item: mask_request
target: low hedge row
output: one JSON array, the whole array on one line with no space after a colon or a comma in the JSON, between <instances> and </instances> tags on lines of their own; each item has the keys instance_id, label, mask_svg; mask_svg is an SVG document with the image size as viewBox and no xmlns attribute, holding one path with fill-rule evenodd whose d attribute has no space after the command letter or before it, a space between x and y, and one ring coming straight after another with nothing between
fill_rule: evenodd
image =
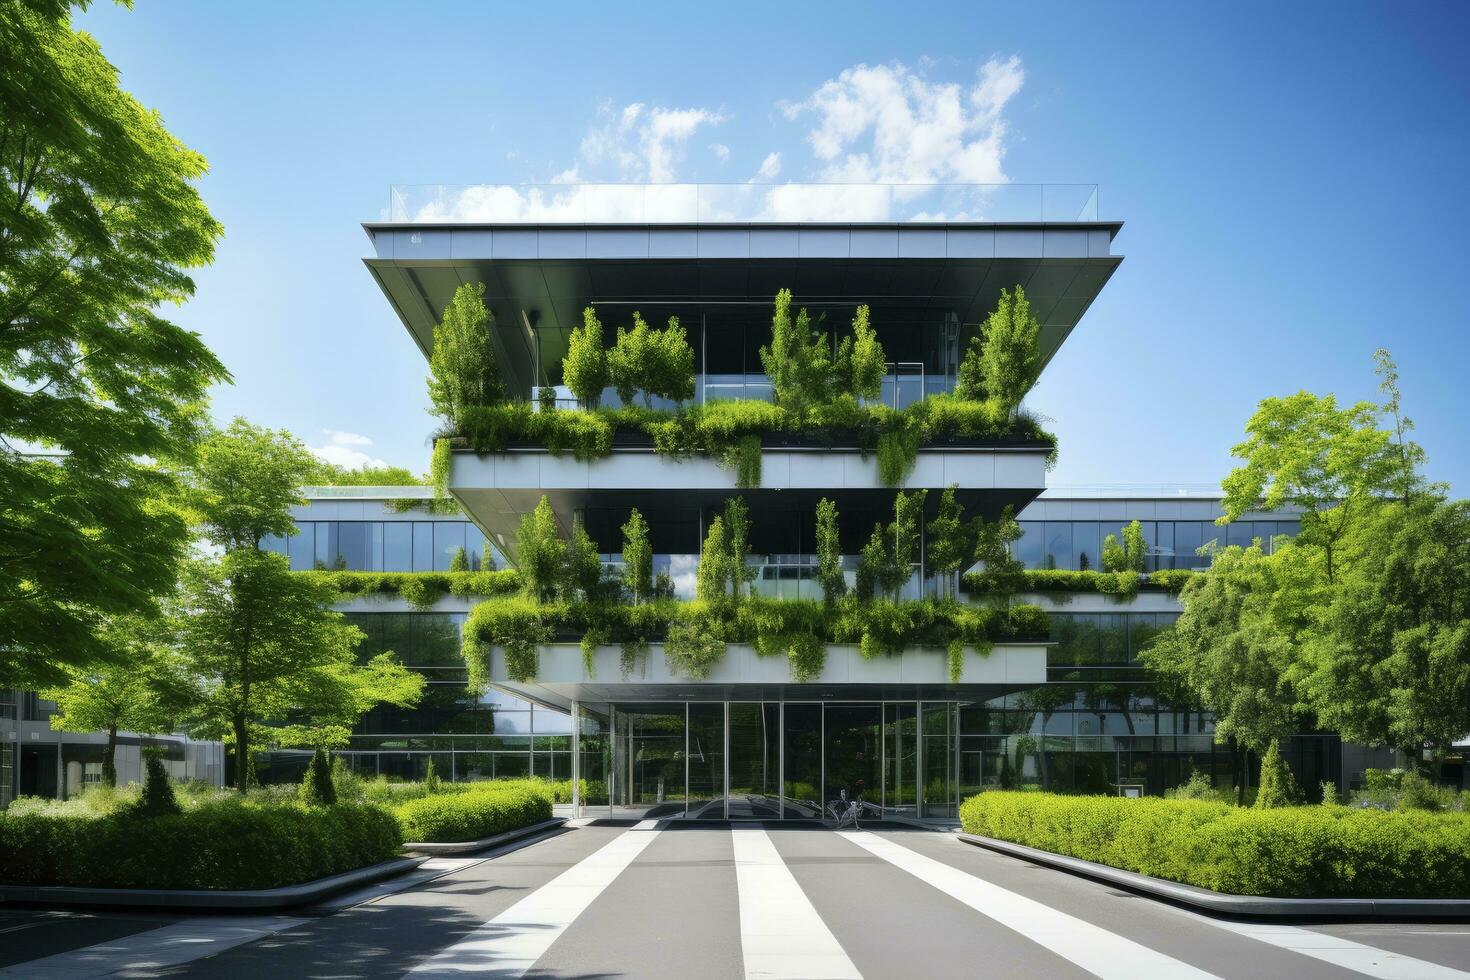
<instances>
[{"instance_id":1,"label":"low hedge row","mask_svg":"<svg viewBox=\"0 0 1470 980\"><path fill-rule=\"evenodd\" d=\"M1226 893L1280 897L1470 898L1470 818L1460 814L1372 811L1339 806L1308 806L1267 809L1241 808L1213 802L1154 798L1076 797L1024 792L986 792L965 801L959 814L964 831Z\"/></svg>"},{"instance_id":2,"label":"low hedge row","mask_svg":"<svg viewBox=\"0 0 1470 980\"><path fill-rule=\"evenodd\" d=\"M512 595L521 589L519 573L513 569L472 572L365 572L334 570L320 570L297 573L331 583L346 596L398 595L417 608L431 608L440 599L450 595L462 598L484 598Z\"/></svg>"},{"instance_id":3,"label":"low hedge row","mask_svg":"<svg viewBox=\"0 0 1470 980\"><path fill-rule=\"evenodd\" d=\"M552 818L552 796L550 791L529 781L512 784L471 784L463 791L429 796L399 804L392 809L405 841L424 843L444 843L473 841L548 820Z\"/></svg>"},{"instance_id":4,"label":"low hedge row","mask_svg":"<svg viewBox=\"0 0 1470 980\"><path fill-rule=\"evenodd\" d=\"M1007 578L1004 589L999 588L993 577L983 572L966 573L961 580L962 591L972 594L989 594L1014 588L1023 593L1050 593L1054 592L1099 593L1128 599L1143 591L1162 592L1178 594L1195 573L1188 569L1168 569L1145 574L1131 571L1115 572L1050 569L1029 569L1020 573L1018 582Z\"/></svg>"},{"instance_id":5,"label":"low hedge row","mask_svg":"<svg viewBox=\"0 0 1470 980\"><path fill-rule=\"evenodd\" d=\"M292 804L263 806L225 798L200 804L174 816L141 817L123 811L100 815L60 815L44 813L0 814L0 882L19 885L124 888L259 889L296 884L378 863L398 856L403 837L393 816L376 806L348 804L311 808Z\"/></svg>"}]
</instances>

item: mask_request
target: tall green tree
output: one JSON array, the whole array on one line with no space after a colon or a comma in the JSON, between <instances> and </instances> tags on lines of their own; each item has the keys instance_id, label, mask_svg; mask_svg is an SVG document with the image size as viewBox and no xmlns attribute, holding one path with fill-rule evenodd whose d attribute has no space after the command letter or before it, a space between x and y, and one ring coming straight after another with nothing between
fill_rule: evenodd
<instances>
[{"instance_id":1,"label":"tall green tree","mask_svg":"<svg viewBox=\"0 0 1470 980\"><path fill-rule=\"evenodd\" d=\"M212 434L199 449L197 466L185 472L187 509L195 519L197 532L223 553L203 554L185 564L176 627L184 669L198 684L200 693L185 715L194 733L232 742L236 755L236 784L241 793L246 792L252 746L263 739L321 744L330 739L341 740L360 716L381 701L411 707L422 693L423 677L406 669L388 652L359 665L354 652L363 634L330 607L339 598L333 584L291 572L286 557L257 549L263 535L295 533L289 510L313 464L297 440L236 420L228 429Z\"/></svg>"},{"instance_id":2,"label":"tall green tree","mask_svg":"<svg viewBox=\"0 0 1470 980\"><path fill-rule=\"evenodd\" d=\"M52 728L61 731L107 733L107 740L102 770L102 782L109 787L117 786L116 753L120 730L152 735L172 730L195 693L191 681L170 644L167 625L163 618L126 615L107 618L101 623L99 641L115 651L115 661L89 671L76 673L67 685L42 691L41 696L56 703L58 710L50 719Z\"/></svg>"},{"instance_id":3,"label":"tall green tree","mask_svg":"<svg viewBox=\"0 0 1470 980\"><path fill-rule=\"evenodd\" d=\"M563 380L573 394L588 408L597 408L603 391L609 384L608 356L603 344L603 329L594 309L590 306L584 309L582 326L573 329L569 338L567 353L563 361Z\"/></svg>"},{"instance_id":4,"label":"tall green tree","mask_svg":"<svg viewBox=\"0 0 1470 980\"><path fill-rule=\"evenodd\" d=\"M728 536L728 556L726 572L731 594L738 598L746 594L749 586L755 579L756 570L749 565L750 546L749 541L751 523L748 508L743 498L733 497L726 502L723 514L724 521Z\"/></svg>"},{"instance_id":5,"label":"tall green tree","mask_svg":"<svg viewBox=\"0 0 1470 980\"><path fill-rule=\"evenodd\" d=\"M610 380L618 395L621 403L626 406L633 406L635 394L641 390L645 392L645 404L651 406L652 396L647 389L650 366L656 359L657 331L650 327L636 310L633 315L633 326L631 330L618 327L615 344L607 357Z\"/></svg>"},{"instance_id":6,"label":"tall green tree","mask_svg":"<svg viewBox=\"0 0 1470 980\"><path fill-rule=\"evenodd\" d=\"M561 535L558 522L547 496L543 495L533 512L521 516L517 532L520 577L523 589L529 597L541 602L554 602L559 586L564 582L567 546Z\"/></svg>"},{"instance_id":7,"label":"tall green tree","mask_svg":"<svg viewBox=\"0 0 1470 980\"><path fill-rule=\"evenodd\" d=\"M1221 743L1233 738L1250 750L1263 753L1272 741L1286 738L1298 732L1303 720L1302 706L1293 679L1299 633L1309 626L1308 610L1318 585L1310 569L1278 554L1266 555L1255 545L1248 548L1231 547L1218 551L1208 572L1192 576L1181 592L1183 611L1174 626L1141 651L1141 658L1176 702L1196 704L1215 713L1215 739Z\"/></svg>"},{"instance_id":8,"label":"tall green tree","mask_svg":"<svg viewBox=\"0 0 1470 980\"><path fill-rule=\"evenodd\" d=\"M1287 397L1264 399L1246 425L1247 438L1230 450L1243 463L1224 478L1221 524L1238 519L1246 512L1261 508L1273 510L1290 505L1303 508L1300 539L1323 548L1328 579L1336 578L1338 545L1362 512L1393 496L1400 487L1403 457L1390 432L1380 427L1380 408L1367 400L1339 409L1334 395L1320 396L1304 391Z\"/></svg>"},{"instance_id":9,"label":"tall green tree","mask_svg":"<svg viewBox=\"0 0 1470 980\"><path fill-rule=\"evenodd\" d=\"M498 370L493 344L488 330L489 314L484 301L484 283L476 282L460 284L446 307L440 323L434 328L428 389L432 412L444 419L452 429L462 425L467 408L494 404L504 398L504 388Z\"/></svg>"},{"instance_id":10,"label":"tall green tree","mask_svg":"<svg viewBox=\"0 0 1470 980\"><path fill-rule=\"evenodd\" d=\"M1021 286L1017 285L1013 293L1002 290L998 307L988 318L984 327L983 346L979 353L979 365L984 393L998 403L1007 416L1014 416L1022 401L1039 378L1042 363L1039 345L1040 325Z\"/></svg>"},{"instance_id":11,"label":"tall green tree","mask_svg":"<svg viewBox=\"0 0 1470 980\"><path fill-rule=\"evenodd\" d=\"M649 537L649 526L637 509L632 508L628 521L621 526L623 541L623 584L632 596L634 603L640 603L650 596L653 588L652 563L653 552Z\"/></svg>"},{"instance_id":12,"label":"tall green tree","mask_svg":"<svg viewBox=\"0 0 1470 980\"><path fill-rule=\"evenodd\" d=\"M978 515L972 522L972 533L975 544L973 560L981 565L986 579L986 592L1005 605L1021 588L1024 582L1024 564L1013 555L1013 544L1022 537L1022 531L1014 515L1014 508L1007 504L993 522L988 522Z\"/></svg>"},{"instance_id":13,"label":"tall green tree","mask_svg":"<svg viewBox=\"0 0 1470 980\"><path fill-rule=\"evenodd\" d=\"M650 347L651 362L648 371L646 386L654 396L668 399L676 403L681 403L694 397L695 383L692 348L688 342L686 332L676 316L671 316L666 327L657 332Z\"/></svg>"},{"instance_id":14,"label":"tall green tree","mask_svg":"<svg viewBox=\"0 0 1470 980\"><path fill-rule=\"evenodd\" d=\"M815 532L818 563L817 576L823 592L824 602L830 604L845 595L847 588L842 566L842 552L838 524L838 512L834 502L823 497L817 505Z\"/></svg>"},{"instance_id":15,"label":"tall green tree","mask_svg":"<svg viewBox=\"0 0 1470 980\"><path fill-rule=\"evenodd\" d=\"M860 551L854 586L854 593L858 599L865 602L873 599L884 580L885 571L891 564L888 536L882 523L875 523L871 535Z\"/></svg>"},{"instance_id":16,"label":"tall green tree","mask_svg":"<svg viewBox=\"0 0 1470 980\"><path fill-rule=\"evenodd\" d=\"M201 432L203 402L211 385L229 379L226 370L196 336L166 319L167 307L187 301L195 287L186 270L209 263L222 230L200 199L195 182L206 172L205 160L164 128L161 118L125 92L94 38L71 28L69 3L40 0L0 4L0 314L0 652L0 686L63 684L71 671L115 663L118 652L100 638L105 617L158 611L158 599L172 588L189 539L185 521L158 503L175 489L164 464L186 458Z\"/></svg>"}]
</instances>

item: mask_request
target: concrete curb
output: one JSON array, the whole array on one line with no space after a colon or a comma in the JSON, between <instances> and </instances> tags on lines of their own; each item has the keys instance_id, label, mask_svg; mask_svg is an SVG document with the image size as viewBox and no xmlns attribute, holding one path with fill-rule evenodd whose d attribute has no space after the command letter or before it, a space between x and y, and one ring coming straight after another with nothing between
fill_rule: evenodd
<instances>
[{"instance_id":1,"label":"concrete curb","mask_svg":"<svg viewBox=\"0 0 1470 980\"><path fill-rule=\"evenodd\" d=\"M1283 918L1344 918L1358 920L1387 919L1470 919L1470 899L1356 899L1280 898L1229 894L1149 876L1018 844L961 832L955 835L966 843L1128 889L1214 914L1264 919Z\"/></svg>"},{"instance_id":2,"label":"concrete curb","mask_svg":"<svg viewBox=\"0 0 1470 980\"><path fill-rule=\"evenodd\" d=\"M403 844L404 851L434 856L465 854L488 849L525 837L564 826L570 818L564 817L556 817L549 820L474 841L441 843L421 842Z\"/></svg>"},{"instance_id":3,"label":"concrete curb","mask_svg":"<svg viewBox=\"0 0 1470 980\"><path fill-rule=\"evenodd\" d=\"M383 880L418 868L426 858L401 857L344 873L294 885L268 889L246 890L90 888L70 886L34 886L0 885L0 904L19 903L47 905L128 907L143 909L172 908L219 911L234 910L277 910L312 903L337 892Z\"/></svg>"}]
</instances>

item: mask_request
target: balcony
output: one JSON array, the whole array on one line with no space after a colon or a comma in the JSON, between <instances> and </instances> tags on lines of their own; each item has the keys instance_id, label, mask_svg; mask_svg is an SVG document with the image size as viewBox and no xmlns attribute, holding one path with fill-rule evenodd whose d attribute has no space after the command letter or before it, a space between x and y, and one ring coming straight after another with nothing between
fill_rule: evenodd
<instances>
[{"instance_id":1,"label":"balcony","mask_svg":"<svg viewBox=\"0 0 1470 980\"><path fill-rule=\"evenodd\" d=\"M1096 184L1040 184L726 183L602 184L584 183L528 185L488 184L400 184L390 186L389 221L394 223L530 225L651 224L685 225L716 224L972 222L979 223L1077 223L1098 221L1098 189Z\"/></svg>"}]
</instances>

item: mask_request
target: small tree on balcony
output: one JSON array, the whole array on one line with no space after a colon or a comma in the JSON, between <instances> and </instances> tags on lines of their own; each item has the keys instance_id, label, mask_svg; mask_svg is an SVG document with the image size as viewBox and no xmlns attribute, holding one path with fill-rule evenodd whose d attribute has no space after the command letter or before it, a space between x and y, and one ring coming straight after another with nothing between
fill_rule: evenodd
<instances>
[{"instance_id":1,"label":"small tree on balcony","mask_svg":"<svg viewBox=\"0 0 1470 980\"><path fill-rule=\"evenodd\" d=\"M983 346L979 355L983 387L987 396L997 401L1008 417L1012 417L1039 377L1041 362L1039 343L1040 324L1032 312L1021 285L1017 285L1013 294L1003 289L998 307L988 318L984 328Z\"/></svg>"},{"instance_id":2,"label":"small tree on balcony","mask_svg":"<svg viewBox=\"0 0 1470 980\"><path fill-rule=\"evenodd\" d=\"M799 415L826 396L832 366L829 341L826 334L814 333L807 310L803 308L793 317L790 310L792 297L790 290L784 288L776 295L772 326L771 345L760 348L760 360L772 386L775 403Z\"/></svg>"},{"instance_id":3,"label":"small tree on balcony","mask_svg":"<svg viewBox=\"0 0 1470 980\"><path fill-rule=\"evenodd\" d=\"M846 593L846 584L842 569L842 557L837 518L837 509L834 501L824 498L818 504L816 515L816 550L818 561L817 576L823 592L824 602L831 604Z\"/></svg>"},{"instance_id":4,"label":"small tree on balcony","mask_svg":"<svg viewBox=\"0 0 1470 980\"><path fill-rule=\"evenodd\" d=\"M587 533L580 518L575 518L566 551L566 577L565 588L568 598L574 600L593 601L599 597L602 571L601 559L595 544Z\"/></svg>"},{"instance_id":5,"label":"small tree on balcony","mask_svg":"<svg viewBox=\"0 0 1470 980\"><path fill-rule=\"evenodd\" d=\"M1013 506L1007 505L992 523L978 516L972 523L975 546L973 560L983 566L987 583L987 591L1007 606L1010 597L1020 590L1024 580L1024 564L1013 555L1013 544L1022 537L1021 527L1015 519Z\"/></svg>"},{"instance_id":6,"label":"small tree on balcony","mask_svg":"<svg viewBox=\"0 0 1470 980\"><path fill-rule=\"evenodd\" d=\"M574 328L569 339L567 353L563 361L563 380L570 390L587 408L597 408L602 393L609 383L608 355L603 345L603 328L594 310L591 306L584 309L582 326Z\"/></svg>"},{"instance_id":7,"label":"small tree on balcony","mask_svg":"<svg viewBox=\"0 0 1470 980\"><path fill-rule=\"evenodd\" d=\"M918 490L906 493L901 491L895 497L894 518L886 532L890 545L886 563L880 569L878 585L894 599L911 577L913 564L917 560L923 513L927 490Z\"/></svg>"},{"instance_id":8,"label":"small tree on balcony","mask_svg":"<svg viewBox=\"0 0 1470 980\"><path fill-rule=\"evenodd\" d=\"M872 533L860 552L854 592L859 600L867 601L873 598L879 586L883 571L889 563L889 554L884 526L880 523L875 523Z\"/></svg>"},{"instance_id":9,"label":"small tree on balcony","mask_svg":"<svg viewBox=\"0 0 1470 980\"><path fill-rule=\"evenodd\" d=\"M1105 537L1102 549L1103 570L1109 572L1140 572L1144 571L1147 550L1141 523L1137 520L1133 520L1122 529L1121 544L1117 535L1110 534Z\"/></svg>"},{"instance_id":10,"label":"small tree on balcony","mask_svg":"<svg viewBox=\"0 0 1470 980\"><path fill-rule=\"evenodd\" d=\"M696 599L711 603L723 602L728 596L727 588L729 555L726 528L722 516L716 516L710 524L704 541L696 574Z\"/></svg>"},{"instance_id":11,"label":"small tree on balcony","mask_svg":"<svg viewBox=\"0 0 1470 980\"><path fill-rule=\"evenodd\" d=\"M925 562L928 570L940 578L943 590L948 593L952 576L972 560L974 549L974 533L972 525L964 521L963 509L957 501L955 484L944 489L936 516L926 527L927 535Z\"/></svg>"},{"instance_id":12,"label":"small tree on balcony","mask_svg":"<svg viewBox=\"0 0 1470 980\"><path fill-rule=\"evenodd\" d=\"M829 397L835 398L847 395L862 399L878 398L881 394L883 381L887 371L886 355L869 322L869 306L860 305L852 321L853 333L841 341L832 362Z\"/></svg>"},{"instance_id":13,"label":"small tree on balcony","mask_svg":"<svg viewBox=\"0 0 1470 980\"><path fill-rule=\"evenodd\" d=\"M746 503L741 497L732 497L727 502L723 515L728 536L727 575L733 595L737 597L744 595L750 583L754 580L755 570L750 568L748 563L750 522Z\"/></svg>"},{"instance_id":14,"label":"small tree on balcony","mask_svg":"<svg viewBox=\"0 0 1470 980\"><path fill-rule=\"evenodd\" d=\"M679 403L693 398L695 385L692 349L688 342L686 333L676 317L670 317L666 328L656 332L650 351L651 358L644 387L656 397L662 397Z\"/></svg>"},{"instance_id":15,"label":"small tree on balcony","mask_svg":"<svg viewBox=\"0 0 1470 980\"><path fill-rule=\"evenodd\" d=\"M487 325L489 315L483 300L484 284L476 282L463 284L456 291L434 331L428 388L432 411L455 429L462 423L466 407L492 405L505 397Z\"/></svg>"},{"instance_id":16,"label":"small tree on balcony","mask_svg":"<svg viewBox=\"0 0 1470 980\"><path fill-rule=\"evenodd\" d=\"M607 355L607 362L611 384L616 390L621 403L626 406L631 405L637 392L644 388L651 356L650 348L655 343L654 332L636 311L633 315L634 325L632 329L618 328L614 347Z\"/></svg>"},{"instance_id":17,"label":"small tree on balcony","mask_svg":"<svg viewBox=\"0 0 1470 980\"><path fill-rule=\"evenodd\" d=\"M653 588L652 573L652 549L649 539L647 522L635 507L628 520L621 528L623 539L623 584L631 594L635 603L641 602L649 597Z\"/></svg>"},{"instance_id":18,"label":"small tree on balcony","mask_svg":"<svg viewBox=\"0 0 1470 980\"><path fill-rule=\"evenodd\" d=\"M517 532L522 588L529 597L542 602L553 601L562 578L566 557L566 542L561 538L555 515L547 497L543 495L534 511L521 517Z\"/></svg>"}]
</instances>

